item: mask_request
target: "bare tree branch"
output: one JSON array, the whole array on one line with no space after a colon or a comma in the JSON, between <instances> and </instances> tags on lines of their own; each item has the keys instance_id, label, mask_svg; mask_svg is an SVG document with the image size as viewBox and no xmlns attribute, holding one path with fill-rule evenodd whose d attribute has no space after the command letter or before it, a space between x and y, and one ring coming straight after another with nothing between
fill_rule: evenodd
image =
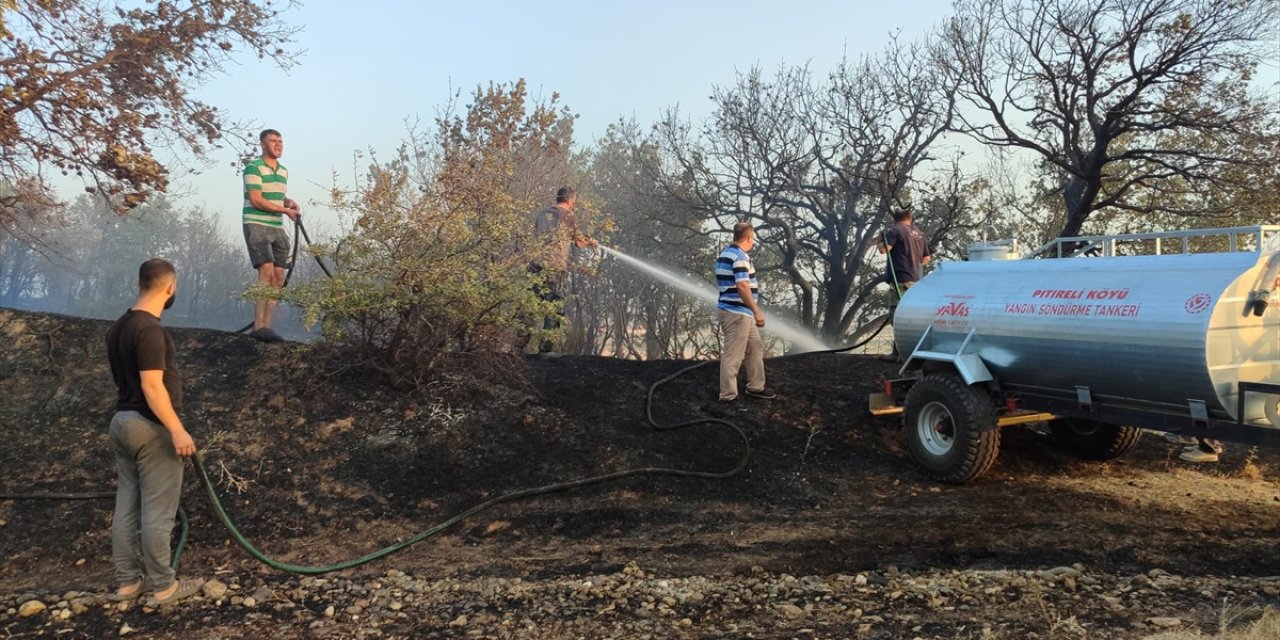
<instances>
[{"instance_id":1,"label":"bare tree branch","mask_svg":"<svg viewBox=\"0 0 1280 640\"><path fill-rule=\"evenodd\" d=\"M1230 166L1258 162L1247 154L1222 154L1189 144L1194 136L1169 135L1185 131L1217 132L1226 137L1245 135L1278 113L1275 96L1260 98L1248 96L1249 79L1263 56L1273 50L1279 34L1280 5L1270 0L1243 0L1236 2L1157 0L962 0L956 4L957 15L941 30L934 60L957 87L960 98L977 111L961 110L954 128L987 145L1030 150L1055 170L1066 215L1060 236L1077 235L1092 213L1107 206L1138 212L1145 210L1136 197L1151 203L1150 189L1174 176L1183 180L1180 187L1218 188L1231 175Z\"/></svg>"}]
</instances>

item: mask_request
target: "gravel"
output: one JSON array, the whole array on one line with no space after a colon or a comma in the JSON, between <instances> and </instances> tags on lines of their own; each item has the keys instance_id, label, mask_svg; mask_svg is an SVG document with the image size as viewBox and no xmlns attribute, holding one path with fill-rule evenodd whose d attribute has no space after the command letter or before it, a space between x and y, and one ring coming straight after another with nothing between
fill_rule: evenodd
<instances>
[{"instance_id":1,"label":"gravel","mask_svg":"<svg viewBox=\"0 0 1280 640\"><path fill-rule=\"evenodd\" d=\"M374 578L266 576L234 575L208 581L203 594L171 609L152 611L140 603L113 604L92 593L28 593L0 595L0 624L12 633L89 638L103 628L117 635L169 629L175 620L199 620L206 630L263 628L274 638L401 638L434 633L449 637L504 638L563 638L770 637L783 632L787 637L944 638L1139 638L1169 628L1215 629L1225 606L1239 609L1276 603L1280 577L1182 577L1157 569L1131 576L1094 572L1081 565L1028 570L906 572L890 567L882 571L816 576L773 574L757 569L746 574L677 577L655 575L632 563L616 573L532 580L515 577L456 577L437 579L392 570ZM145 637L193 637L174 631L172 636L149 635Z\"/></svg>"}]
</instances>

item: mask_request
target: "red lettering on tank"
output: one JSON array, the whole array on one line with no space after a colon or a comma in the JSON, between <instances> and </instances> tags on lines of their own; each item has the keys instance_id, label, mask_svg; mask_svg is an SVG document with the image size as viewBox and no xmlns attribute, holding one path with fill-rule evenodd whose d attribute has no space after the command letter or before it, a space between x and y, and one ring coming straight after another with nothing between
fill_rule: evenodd
<instances>
[{"instance_id":1,"label":"red lettering on tank","mask_svg":"<svg viewBox=\"0 0 1280 640\"><path fill-rule=\"evenodd\" d=\"M1038 309L1038 315L1065 316L1089 316L1092 312L1092 305L1066 304L1041 304Z\"/></svg>"},{"instance_id":2,"label":"red lettering on tank","mask_svg":"<svg viewBox=\"0 0 1280 640\"><path fill-rule=\"evenodd\" d=\"M1120 300L1125 299L1128 295L1129 289L1103 289L1091 290L1086 293L1086 298L1092 300Z\"/></svg>"},{"instance_id":3,"label":"red lettering on tank","mask_svg":"<svg viewBox=\"0 0 1280 640\"><path fill-rule=\"evenodd\" d=\"M1040 289L1034 291L1032 296L1033 298L1054 299L1081 299L1086 293L1082 290L1053 289Z\"/></svg>"},{"instance_id":4,"label":"red lettering on tank","mask_svg":"<svg viewBox=\"0 0 1280 640\"><path fill-rule=\"evenodd\" d=\"M1133 317L1137 316L1140 310L1141 304L1127 304L1123 305L1097 305L1094 313L1095 317Z\"/></svg>"},{"instance_id":5,"label":"red lettering on tank","mask_svg":"<svg viewBox=\"0 0 1280 640\"><path fill-rule=\"evenodd\" d=\"M950 302L940 307L939 307L935 314L938 317L969 317L969 308L968 303Z\"/></svg>"}]
</instances>

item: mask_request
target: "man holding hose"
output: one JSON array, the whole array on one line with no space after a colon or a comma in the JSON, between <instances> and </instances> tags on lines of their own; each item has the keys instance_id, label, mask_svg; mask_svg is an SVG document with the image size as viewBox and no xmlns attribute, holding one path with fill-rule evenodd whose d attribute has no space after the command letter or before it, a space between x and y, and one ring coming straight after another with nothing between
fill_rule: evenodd
<instances>
[{"instance_id":1,"label":"man holding hose","mask_svg":"<svg viewBox=\"0 0 1280 640\"><path fill-rule=\"evenodd\" d=\"M567 293L566 279L574 254L572 250L598 246L596 241L580 232L577 217L574 211L577 201L576 190L566 186L556 192L555 204L533 214L533 228L543 245L537 257L531 262L529 269L532 273L541 275L543 280L534 288L541 300L554 303L562 301ZM563 310L544 318L543 329L548 330L560 328ZM539 353L551 353L555 346L548 340L543 340L539 347Z\"/></svg>"},{"instance_id":2,"label":"man holding hose","mask_svg":"<svg viewBox=\"0 0 1280 640\"><path fill-rule=\"evenodd\" d=\"M288 170L279 160L283 153L282 135L274 129L265 129L260 135L262 155L246 165L243 171L243 187L244 199L242 211L243 229L251 263L256 272L258 285L278 289L282 288L289 265L290 243L283 227L282 217L287 216L297 224L301 216L300 206L286 196ZM258 299L255 303L255 313L251 336L264 342L278 342L283 339L270 327L277 304L275 300Z\"/></svg>"},{"instance_id":3,"label":"man holding hose","mask_svg":"<svg viewBox=\"0 0 1280 640\"><path fill-rule=\"evenodd\" d=\"M149 607L169 605L200 591L201 580L175 580L175 571L170 565L170 539L181 494L184 462L182 458L194 455L197 447L176 413L182 406L181 376L176 364L176 345L160 323L162 312L172 306L176 292L176 271L171 263L155 257L143 263L139 270L139 295L134 305L110 327L106 340L111 373L118 391L117 410L110 425L109 440L118 471L118 486L111 532L113 562L118 589L106 599L119 602L133 600L150 590Z\"/></svg>"},{"instance_id":4,"label":"man holding hose","mask_svg":"<svg viewBox=\"0 0 1280 640\"><path fill-rule=\"evenodd\" d=\"M899 299L923 274L923 267L929 264L931 255L925 234L914 226L911 212L907 209L900 209L893 213L894 225L884 233L878 248L880 254L889 253L889 262L886 280L895 287L895 291Z\"/></svg>"}]
</instances>

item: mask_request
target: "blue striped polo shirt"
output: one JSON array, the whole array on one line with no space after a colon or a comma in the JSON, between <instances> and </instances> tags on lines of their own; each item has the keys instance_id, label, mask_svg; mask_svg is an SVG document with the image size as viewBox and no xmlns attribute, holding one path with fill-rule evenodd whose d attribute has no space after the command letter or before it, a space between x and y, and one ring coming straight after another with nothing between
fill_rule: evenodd
<instances>
[{"instance_id":1,"label":"blue striped polo shirt","mask_svg":"<svg viewBox=\"0 0 1280 640\"><path fill-rule=\"evenodd\" d=\"M717 257L716 268L716 279L719 292L718 309L751 316L752 312L744 303L735 285L742 281L749 281L753 301L758 301L758 284L755 274L755 270L747 253L736 245L730 245Z\"/></svg>"}]
</instances>

